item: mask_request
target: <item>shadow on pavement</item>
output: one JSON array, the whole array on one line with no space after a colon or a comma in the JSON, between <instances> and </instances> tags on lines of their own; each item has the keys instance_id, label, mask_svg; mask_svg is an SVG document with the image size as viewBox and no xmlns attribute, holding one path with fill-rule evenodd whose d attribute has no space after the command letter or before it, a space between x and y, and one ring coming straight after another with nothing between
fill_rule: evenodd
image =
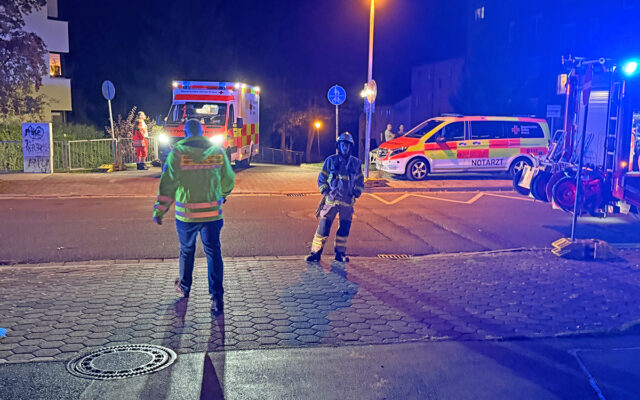
<instances>
[{"instance_id":1,"label":"shadow on pavement","mask_svg":"<svg viewBox=\"0 0 640 400\"><path fill-rule=\"evenodd\" d=\"M333 262L328 273L319 263L308 263L306 269L302 272L299 282L284 288L281 298L282 309L290 316L291 327L296 329L302 335L294 335L292 332L286 342L292 345L299 345L300 341L305 344L320 344L329 328L329 313L341 309L350 307L352 298L358 293L358 285L349 279L343 263Z\"/></svg>"}]
</instances>

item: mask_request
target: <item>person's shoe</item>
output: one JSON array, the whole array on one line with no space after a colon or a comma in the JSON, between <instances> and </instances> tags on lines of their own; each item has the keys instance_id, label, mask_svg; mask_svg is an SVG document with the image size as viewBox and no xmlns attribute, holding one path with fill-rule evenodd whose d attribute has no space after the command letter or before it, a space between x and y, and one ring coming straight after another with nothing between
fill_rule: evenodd
<instances>
[{"instance_id":1,"label":"person's shoe","mask_svg":"<svg viewBox=\"0 0 640 400\"><path fill-rule=\"evenodd\" d=\"M211 313L216 316L221 315L224 311L224 302L222 298L214 297L212 300L211 309Z\"/></svg>"},{"instance_id":2,"label":"person's shoe","mask_svg":"<svg viewBox=\"0 0 640 400\"><path fill-rule=\"evenodd\" d=\"M344 263L349 262L349 258L347 257L345 253L340 252L336 252L335 256L335 260Z\"/></svg>"},{"instance_id":3,"label":"person's shoe","mask_svg":"<svg viewBox=\"0 0 640 400\"><path fill-rule=\"evenodd\" d=\"M174 282L174 287L176 292L179 297L184 298L188 298L189 296L189 294L184 292L180 286L179 283L180 282L179 278L176 278Z\"/></svg>"},{"instance_id":4,"label":"person's shoe","mask_svg":"<svg viewBox=\"0 0 640 400\"><path fill-rule=\"evenodd\" d=\"M142 170L143 168L142 169L142 165L141 163L137 163L137 170Z\"/></svg>"},{"instance_id":5,"label":"person's shoe","mask_svg":"<svg viewBox=\"0 0 640 400\"><path fill-rule=\"evenodd\" d=\"M317 262L321 260L321 252L312 252L304 259L308 262Z\"/></svg>"},{"instance_id":6,"label":"person's shoe","mask_svg":"<svg viewBox=\"0 0 640 400\"><path fill-rule=\"evenodd\" d=\"M144 170L149 170L149 167L145 164L147 163L142 162L144 163L141 163L141 168L139 169Z\"/></svg>"}]
</instances>

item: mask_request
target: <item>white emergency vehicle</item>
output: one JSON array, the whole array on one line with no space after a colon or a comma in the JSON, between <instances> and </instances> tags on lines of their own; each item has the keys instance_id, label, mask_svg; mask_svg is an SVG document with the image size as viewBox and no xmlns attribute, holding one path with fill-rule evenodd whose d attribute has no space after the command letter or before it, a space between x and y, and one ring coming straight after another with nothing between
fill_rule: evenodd
<instances>
[{"instance_id":1,"label":"white emergency vehicle","mask_svg":"<svg viewBox=\"0 0 640 400\"><path fill-rule=\"evenodd\" d=\"M252 156L257 155L259 151L259 109L260 89L256 86L252 86L242 83L227 82L173 81L173 88L172 105L165 120L164 131L160 136L159 157L163 162L174 144L185 137L184 132L184 124L186 120L194 118L199 120L202 124L205 136L215 143L222 145L226 150L230 161L235 161L237 165L248 166Z\"/></svg>"}]
</instances>

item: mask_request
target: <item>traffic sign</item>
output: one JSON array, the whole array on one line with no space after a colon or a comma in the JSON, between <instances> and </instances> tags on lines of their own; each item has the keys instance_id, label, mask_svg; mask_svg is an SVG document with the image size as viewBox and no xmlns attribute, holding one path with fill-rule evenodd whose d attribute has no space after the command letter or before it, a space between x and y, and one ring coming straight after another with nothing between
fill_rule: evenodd
<instances>
[{"instance_id":1,"label":"traffic sign","mask_svg":"<svg viewBox=\"0 0 640 400\"><path fill-rule=\"evenodd\" d=\"M561 116L561 105L547 105L546 112L546 117L549 118L560 118Z\"/></svg>"},{"instance_id":2,"label":"traffic sign","mask_svg":"<svg viewBox=\"0 0 640 400\"><path fill-rule=\"evenodd\" d=\"M345 89L338 85L335 85L329 89L328 94L328 99L330 103L336 106L338 106L342 104L346 99L346 93Z\"/></svg>"},{"instance_id":3,"label":"traffic sign","mask_svg":"<svg viewBox=\"0 0 640 400\"><path fill-rule=\"evenodd\" d=\"M366 96L369 103L374 103L377 95L377 86L376 82L373 79L368 82L367 87L367 92Z\"/></svg>"},{"instance_id":4,"label":"traffic sign","mask_svg":"<svg viewBox=\"0 0 640 400\"><path fill-rule=\"evenodd\" d=\"M113 83L109 80L105 80L102 85L102 93L105 99L110 101L114 98L115 94L115 88Z\"/></svg>"}]
</instances>

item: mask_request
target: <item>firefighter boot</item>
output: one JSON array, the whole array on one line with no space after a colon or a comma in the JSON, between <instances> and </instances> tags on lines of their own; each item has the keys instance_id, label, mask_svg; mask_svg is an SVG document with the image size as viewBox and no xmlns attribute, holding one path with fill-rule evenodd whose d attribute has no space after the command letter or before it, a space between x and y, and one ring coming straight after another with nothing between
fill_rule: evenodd
<instances>
[{"instance_id":1,"label":"firefighter boot","mask_svg":"<svg viewBox=\"0 0 640 400\"><path fill-rule=\"evenodd\" d=\"M336 251L335 256L335 260L344 263L349 262L349 259L344 252Z\"/></svg>"},{"instance_id":2,"label":"firefighter boot","mask_svg":"<svg viewBox=\"0 0 640 400\"><path fill-rule=\"evenodd\" d=\"M312 252L306 257L306 261L309 262L319 262L321 258L322 250L321 248L321 250L316 252Z\"/></svg>"}]
</instances>

